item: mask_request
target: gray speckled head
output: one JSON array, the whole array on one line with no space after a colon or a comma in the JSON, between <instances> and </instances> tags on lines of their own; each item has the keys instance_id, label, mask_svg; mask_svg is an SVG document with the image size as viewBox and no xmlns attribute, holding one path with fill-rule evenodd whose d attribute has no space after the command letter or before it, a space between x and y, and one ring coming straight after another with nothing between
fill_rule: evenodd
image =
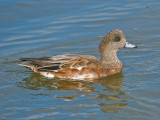
<instances>
[{"instance_id":1,"label":"gray speckled head","mask_svg":"<svg viewBox=\"0 0 160 120\"><path fill-rule=\"evenodd\" d=\"M137 46L131 44L127 42L126 41L125 35L124 34L121 30L117 29L115 29L113 30L107 34L101 42L99 46L99 53L103 62L108 63L115 62L119 62L120 64L120 60L118 59L116 54L118 50L125 47L134 48Z\"/></svg>"},{"instance_id":2,"label":"gray speckled head","mask_svg":"<svg viewBox=\"0 0 160 120\"><path fill-rule=\"evenodd\" d=\"M107 51L111 51L109 52L114 51L118 51L118 49L123 48L126 44L126 39L123 32L122 31L118 29L115 29L113 30L107 34L101 42L99 48L99 52L101 56L103 54Z\"/></svg>"}]
</instances>

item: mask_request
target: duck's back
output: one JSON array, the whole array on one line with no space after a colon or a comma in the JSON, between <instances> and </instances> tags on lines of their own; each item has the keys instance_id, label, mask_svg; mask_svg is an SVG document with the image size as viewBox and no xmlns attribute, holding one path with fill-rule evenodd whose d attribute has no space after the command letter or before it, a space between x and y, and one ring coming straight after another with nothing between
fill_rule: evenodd
<instances>
[{"instance_id":1,"label":"duck's back","mask_svg":"<svg viewBox=\"0 0 160 120\"><path fill-rule=\"evenodd\" d=\"M98 78L107 75L104 75L104 71L102 70L101 61L97 58L91 55L59 55L51 57L35 58L21 58L20 60L22 61L17 64L30 68L33 71L37 73L39 73L47 77L53 77L66 78L77 79L94 78Z\"/></svg>"}]
</instances>

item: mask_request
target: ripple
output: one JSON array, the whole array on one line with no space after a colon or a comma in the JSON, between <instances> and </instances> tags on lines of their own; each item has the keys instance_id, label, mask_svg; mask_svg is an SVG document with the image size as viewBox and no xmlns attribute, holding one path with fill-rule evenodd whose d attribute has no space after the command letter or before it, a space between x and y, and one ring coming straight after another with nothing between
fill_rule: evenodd
<instances>
[{"instance_id":1,"label":"ripple","mask_svg":"<svg viewBox=\"0 0 160 120\"><path fill-rule=\"evenodd\" d=\"M6 46L13 45L22 44L26 44L30 43L28 44L33 43L44 42L48 41L52 41L54 39L49 38L47 39L42 39L29 41L22 41L14 42L4 43L0 44L1 47Z\"/></svg>"}]
</instances>

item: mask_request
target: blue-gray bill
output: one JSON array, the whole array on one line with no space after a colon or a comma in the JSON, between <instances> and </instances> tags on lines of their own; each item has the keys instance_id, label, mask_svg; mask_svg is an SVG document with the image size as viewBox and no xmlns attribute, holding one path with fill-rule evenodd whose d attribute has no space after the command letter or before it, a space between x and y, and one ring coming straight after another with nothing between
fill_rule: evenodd
<instances>
[{"instance_id":1,"label":"blue-gray bill","mask_svg":"<svg viewBox=\"0 0 160 120\"><path fill-rule=\"evenodd\" d=\"M125 43L127 44L123 47L128 48L137 48L137 46L128 42Z\"/></svg>"}]
</instances>

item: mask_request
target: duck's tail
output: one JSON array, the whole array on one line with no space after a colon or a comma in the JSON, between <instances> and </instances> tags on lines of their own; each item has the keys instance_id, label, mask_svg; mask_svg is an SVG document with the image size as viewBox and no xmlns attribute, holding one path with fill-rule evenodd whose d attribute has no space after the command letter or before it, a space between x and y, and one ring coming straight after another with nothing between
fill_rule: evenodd
<instances>
[{"instance_id":1,"label":"duck's tail","mask_svg":"<svg viewBox=\"0 0 160 120\"><path fill-rule=\"evenodd\" d=\"M17 62L18 65L23 66L30 69L35 72L39 72L37 70L37 66L32 63L21 61L23 62L19 61L21 62Z\"/></svg>"},{"instance_id":2,"label":"duck's tail","mask_svg":"<svg viewBox=\"0 0 160 120\"><path fill-rule=\"evenodd\" d=\"M30 63L24 62L17 62L18 65L23 66L29 68L35 67L36 66Z\"/></svg>"}]
</instances>

